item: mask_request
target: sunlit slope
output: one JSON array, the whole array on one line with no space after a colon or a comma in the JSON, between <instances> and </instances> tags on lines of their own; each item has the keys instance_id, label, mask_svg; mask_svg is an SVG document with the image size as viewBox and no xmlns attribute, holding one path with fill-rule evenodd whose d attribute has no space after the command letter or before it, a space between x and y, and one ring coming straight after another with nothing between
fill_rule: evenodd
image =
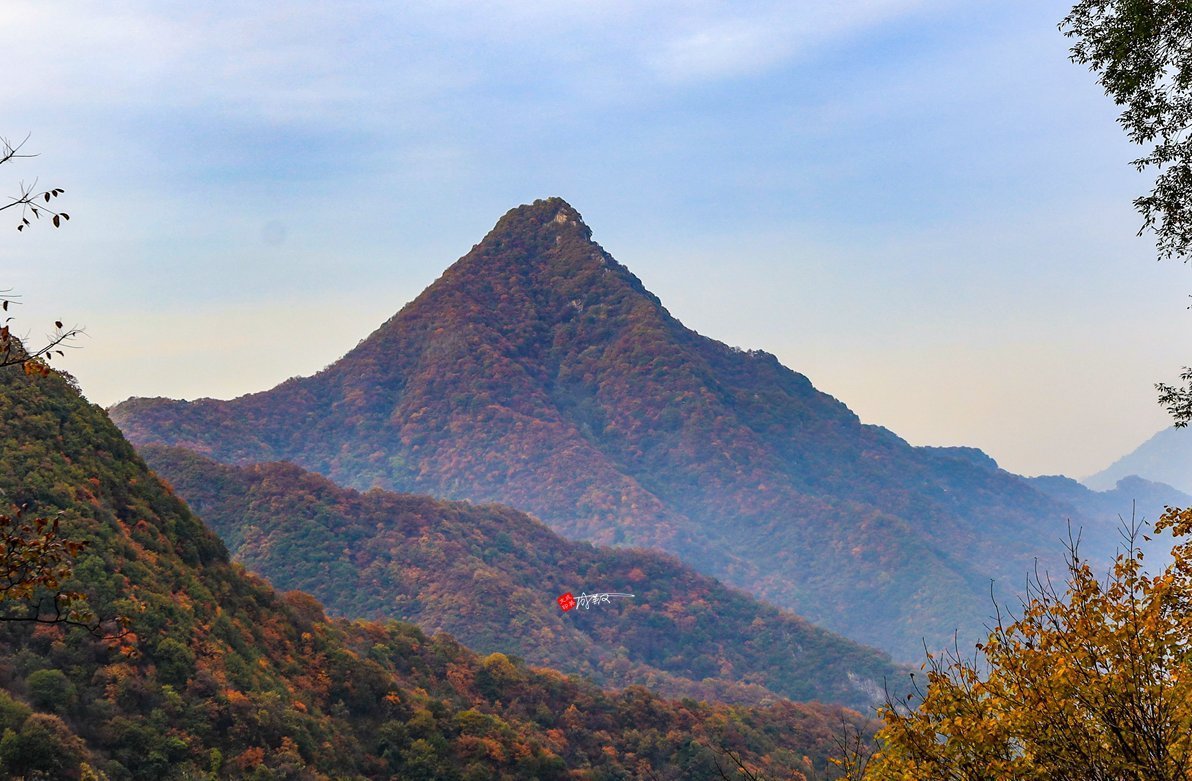
<instances>
[{"instance_id":1,"label":"sunlit slope","mask_svg":"<svg viewBox=\"0 0 1192 781\"><path fill-rule=\"evenodd\" d=\"M445 634L430 638L413 625L329 622L313 598L295 593L282 596L229 560L224 546L172 492L151 473L100 408L87 404L61 376L29 377L13 369L0 372L0 489L7 502L27 505L28 517L60 513L71 537L89 540L69 587L85 591L99 614L130 616L134 636L100 640L81 630L0 622L0 771L4 777L80 778L84 763L114 779L233 778L590 779L639 777L649 768L663 780L713 776L714 747L724 745L764 765L773 777L786 777L803 766L803 754L822 764L840 711L782 701L752 710L664 701L638 687L615 695L548 670L533 670L500 654L480 658Z\"/></svg>"}]
</instances>

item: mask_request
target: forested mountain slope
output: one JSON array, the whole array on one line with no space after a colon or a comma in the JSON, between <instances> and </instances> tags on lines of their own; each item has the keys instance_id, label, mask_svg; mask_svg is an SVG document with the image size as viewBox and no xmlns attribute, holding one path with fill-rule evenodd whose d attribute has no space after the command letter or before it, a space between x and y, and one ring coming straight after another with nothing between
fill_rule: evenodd
<instances>
[{"instance_id":1,"label":"forested mountain slope","mask_svg":"<svg viewBox=\"0 0 1192 781\"><path fill-rule=\"evenodd\" d=\"M283 596L230 561L225 548L180 499L153 475L101 409L88 404L61 376L27 376L14 368L0 372L0 493L7 504L26 505L25 517L60 515L69 537L88 541L68 588L84 591L98 614L129 616L133 635L103 638L59 625L0 624L0 775L7 777L146 779L203 778L304 779L512 779L715 778L716 747L723 745L776 778L823 761L839 717L856 718L829 707L780 702L750 709L663 700L639 687L608 695L591 684L500 655L478 656L443 634L430 638L411 624L328 621L313 598L296 592Z\"/></svg>"},{"instance_id":2,"label":"forested mountain slope","mask_svg":"<svg viewBox=\"0 0 1192 781\"><path fill-rule=\"evenodd\" d=\"M672 695L722 700L765 697L765 688L792 699L840 702L866 711L880 698L885 682L901 687L906 676L884 656L726 587L666 555L654 552L605 548L564 540L539 522L519 512L496 505L479 506L374 490L362 495L287 463L228 467L179 448L145 446L140 454L227 543L235 559L281 588L308 591L336 615L365 618L398 618L417 622L426 632L447 631L476 652L502 652L608 684L640 683ZM559 594L603 591L635 594L612 604L563 612L554 600ZM729 682L755 684L746 690L724 685Z\"/></svg>"},{"instance_id":3,"label":"forested mountain slope","mask_svg":"<svg viewBox=\"0 0 1192 781\"><path fill-rule=\"evenodd\" d=\"M501 502L532 513L566 536L595 542L661 548L732 585L743 587L835 631L909 659L920 656L924 636L932 645L948 643L958 627L964 641L982 636L991 577L1019 585L1036 557L1058 561L1068 518L1086 524L1086 551L1108 550L1116 538L1109 524L1081 518L1074 506L1048 496L969 448L914 448L886 429L861 423L848 408L766 353L729 347L685 328L638 279L595 243L576 210L558 198L512 209L480 243L355 349L320 373L230 401L132 399L112 409L112 416L134 442L182 445L229 463L288 460L355 488L379 487L451 498Z\"/></svg>"}]
</instances>

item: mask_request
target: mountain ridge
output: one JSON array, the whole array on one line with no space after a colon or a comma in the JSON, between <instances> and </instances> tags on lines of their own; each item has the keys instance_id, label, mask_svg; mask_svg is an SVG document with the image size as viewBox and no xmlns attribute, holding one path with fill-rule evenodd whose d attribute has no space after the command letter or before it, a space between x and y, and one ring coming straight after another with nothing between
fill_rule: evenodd
<instances>
[{"instance_id":1,"label":"mountain ridge","mask_svg":"<svg viewBox=\"0 0 1192 781\"><path fill-rule=\"evenodd\" d=\"M1168 484L1185 493L1192 493L1192 434L1186 430L1170 426L1159 431L1133 450L1119 458L1103 470L1080 480L1092 490L1113 490L1120 479L1134 475L1149 481Z\"/></svg>"},{"instance_id":2,"label":"mountain ridge","mask_svg":"<svg viewBox=\"0 0 1192 781\"><path fill-rule=\"evenodd\" d=\"M862 710L880 703L884 684L897 689L906 676L886 657L725 587L662 553L565 541L533 518L504 507L444 501L374 489L363 494L336 486L326 478L285 463L227 466L182 449L149 445L140 449L144 458L224 539L235 559L280 588L310 592L335 615L376 620L394 618L416 621L426 632L446 631L479 653L502 652L607 685L642 684L669 696L758 703L777 694L794 700L836 702ZM614 609L563 613L553 599L560 593L587 591L634 592L635 598ZM734 682L761 689L737 692Z\"/></svg>"}]
</instances>

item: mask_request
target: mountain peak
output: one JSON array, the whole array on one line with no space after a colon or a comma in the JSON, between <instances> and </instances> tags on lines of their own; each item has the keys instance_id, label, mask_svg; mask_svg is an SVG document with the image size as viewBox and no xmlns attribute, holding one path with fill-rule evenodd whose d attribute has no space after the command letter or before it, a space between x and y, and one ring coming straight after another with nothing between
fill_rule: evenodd
<instances>
[{"instance_id":1,"label":"mountain peak","mask_svg":"<svg viewBox=\"0 0 1192 781\"><path fill-rule=\"evenodd\" d=\"M560 197L553 197L518 206L505 213L479 243L443 273L442 277L414 301L404 317L424 316L434 322L446 322L467 311L469 321L481 320L502 333L542 330L533 324L541 326L567 320L586 307L603 304L622 315L645 299L651 309L668 318L657 297L647 291L639 279L607 253L592 237L592 232L576 209Z\"/></svg>"},{"instance_id":2,"label":"mountain peak","mask_svg":"<svg viewBox=\"0 0 1192 781\"><path fill-rule=\"evenodd\" d=\"M1081 514L1003 471L977 450L918 450L885 429L863 425L846 407L773 358L725 346L685 328L635 276L595 242L576 209L558 197L510 209L484 238L415 299L346 356L318 375L231 402L181 404L131 401L111 411L133 440L200 447L219 460L290 461L357 488L382 487L481 502L499 501L533 513L566 535L598 543L663 548L707 572L911 659L920 655L924 635L932 645L949 641L959 626L962 638L984 636L970 616L983 615L990 577L1005 582L1054 545L1056 520ZM910 605L932 605L931 611L911 621Z\"/></svg>"},{"instance_id":3,"label":"mountain peak","mask_svg":"<svg viewBox=\"0 0 1192 781\"><path fill-rule=\"evenodd\" d=\"M554 233L560 229L569 227L578 231L582 239L586 241L591 240L591 230L584 222L579 212L561 197L550 197L519 206L506 213L497 223L486 239L505 236L512 234L524 237L546 231Z\"/></svg>"}]
</instances>

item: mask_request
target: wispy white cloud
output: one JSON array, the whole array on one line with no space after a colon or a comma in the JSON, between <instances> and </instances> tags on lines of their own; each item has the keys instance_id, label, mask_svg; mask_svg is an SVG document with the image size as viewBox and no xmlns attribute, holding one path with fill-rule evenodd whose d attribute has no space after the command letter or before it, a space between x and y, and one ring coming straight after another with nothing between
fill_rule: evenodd
<instances>
[{"instance_id":1,"label":"wispy white cloud","mask_svg":"<svg viewBox=\"0 0 1192 781\"><path fill-rule=\"evenodd\" d=\"M286 375L282 359L258 373L253 346L284 358L286 336L267 329L282 308L320 301L347 336L328 345L327 356L363 335L360 321L330 311L390 313L476 240L506 208L538 196L563 194L589 218L599 239L694 325L747 346L789 348L789 361L818 362L827 384L916 442L932 437L981 445L991 428L959 413L928 427L938 396L916 408L914 395L866 391L866 369L882 346L905 340L884 364L893 383L920 365L942 377L926 336L1014 304L1016 324L986 325L982 350L1006 373L1024 329L1044 330L1068 279L1084 292L1047 338L1062 348L1074 333L1139 333L1142 317L1113 310L1115 294L1135 308L1154 297L1154 282L1136 247L1128 263L1110 267L1106 235L1134 233L1128 200L1137 193L1109 105L1086 74L1063 61L1064 42L1054 30L1065 0L962 3L955 0L748 1L678 0L543 3L539 0L205 2L5 0L0 6L2 134L24 136L43 157L0 173L0 186L36 176L68 190L70 230L4 239L0 220L0 287L16 284L25 295L22 324L80 317L94 334L76 365L101 402L146 391L182 394L248 392ZM1149 394L1155 366L1182 349L1181 307L1166 320L1147 318L1157 358L1118 374L1083 374L1089 398L1124 399L1123 383ZM1020 410L1056 448L997 440L1011 466L1053 460L1089 406L1048 412L1042 404ZM985 374L986 397L1022 400L1026 381ZM169 380L144 389L134 368L154 360L168 354ZM225 357L196 342L195 317L217 323ZM1148 397L1120 416L1148 435L1154 413ZM1077 449L1105 462L1112 457L1090 432ZM819 358L798 351L809 342L783 338L786 331L814 332ZM711 246L723 257L693 274L689 261ZM203 360L204 386L186 391L187 373ZM217 382L220 360L238 368ZM822 325L797 322L791 306ZM1081 257L1102 272L1082 275ZM300 329L305 313L284 320ZM1101 207L1121 203L1112 219Z\"/></svg>"},{"instance_id":2,"label":"wispy white cloud","mask_svg":"<svg viewBox=\"0 0 1192 781\"><path fill-rule=\"evenodd\" d=\"M729 3L709 3L700 5L695 13L679 14L676 23L662 31L647 61L657 74L668 81L689 82L759 74L797 58L888 23L891 19L917 12L930 4L923 0L861 0L847 3L775 3L744 5Z\"/></svg>"},{"instance_id":3,"label":"wispy white cloud","mask_svg":"<svg viewBox=\"0 0 1192 781\"><path fill-rule=\"evenodd\" d=\"M21 103L50 102L79 107L146 105L180 108L217 105L224 115L240 113L275 121L333 122L346 117L378 119L367 110L370 103L385 109L433 101L472 88L515 88L518 81L559 79L583 90L588 79L640 89L644 78L665 84L755 74L789 61L794 56L924 8L928 0L858 0L846 3L609 2L547 7L538 2L445 2L406 6L376 2L248 4L223 0L195 5L168 5L142 0L110 4L67 2L50 5L29 0L10 0L0 12L0 39L8 62L25 64L20 77L0 83L0 99Z\"/></svg>"}]
</instances>

